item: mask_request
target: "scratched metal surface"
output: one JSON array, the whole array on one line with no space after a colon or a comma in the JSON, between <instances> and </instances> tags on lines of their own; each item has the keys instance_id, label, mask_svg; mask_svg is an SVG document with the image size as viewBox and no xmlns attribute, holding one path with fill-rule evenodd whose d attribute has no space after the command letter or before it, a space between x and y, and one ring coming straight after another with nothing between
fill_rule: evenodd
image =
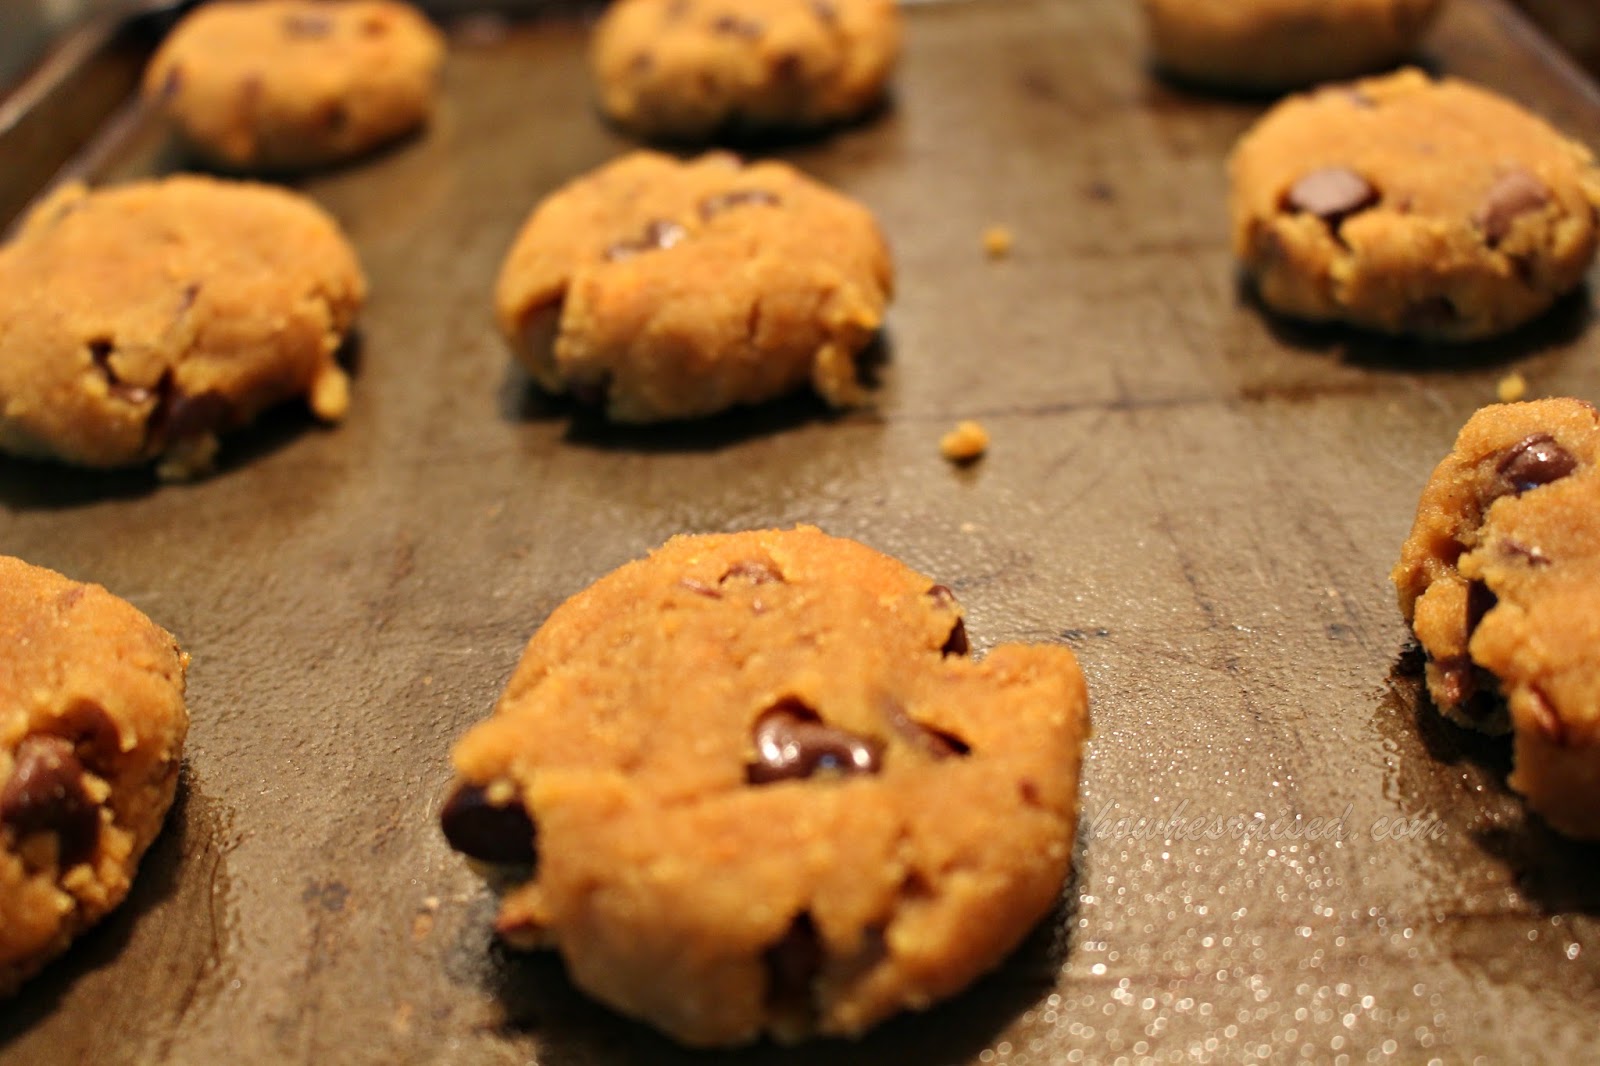
<instances>
[{"instance_id":1,"label":"scratched metal surface","mask_svg":"<svg viewBox=\"0 0 1600 1066\"><path fill-rule=\"evenodd\" d=\"M1463 421L1516 368L1538 394L1600 395L1588 292L1512 340L1448 353L1270 324L1238 294L1225 242L1223 156L1262 104L1186 96L1145 71L1135 6L1118 0L990 0L915 6L895 108L872 124L782 154L872 205L896 248L901 285L875 405L837 418L799 400L694 426L622 433L578 422L532 397L491 328L487 292L513 230L538 196L626 147L590 110L579 21L560 19L456 35L441 118L423 138L303 186L345 222L371 275L353 411L333 430L286 411L228 445L219 475L184 487L0 461L0 547L113 588L174 630L193 654L191 735L181 798L127 905L0 1010L0 1057L9 1063L673 1063L1030 1063L1127 1060L1578 1061L1593 1053L1600 996L1599 852L1555 839L1504 789L1504 750L1437 722L1424 704L1386 578L1424 478ZM977 648L1015 639L1071 643L1090 677L1096 732L1087 763L1078 869L1059 910L1011 961L960 999L850 1044L694 1057L584 1001L550 960L509 957L490 943L491 900L433 828L451 741L488 710L528 635L560 600L673 533L813 521L894 554L959 590ZM1456 0L1431 42L1436 67L1487 81L1600 145L1597 96L1499 0ZM172 167L175 157L136 113L111 121L80 163L93 177L120 178ZM965 472L940 462L936 437L959 417L981 417L995 436L991 455ZM992 222L1018 233L1010 260L985 262L978 236Z\"/></svg>"}]
</instances>

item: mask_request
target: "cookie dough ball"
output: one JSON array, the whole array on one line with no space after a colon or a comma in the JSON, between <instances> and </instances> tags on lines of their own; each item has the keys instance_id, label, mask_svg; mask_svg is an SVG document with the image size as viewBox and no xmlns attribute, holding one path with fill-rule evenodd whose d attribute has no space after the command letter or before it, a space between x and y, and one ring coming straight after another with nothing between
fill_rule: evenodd
<instances>
[{"instance_id":1,"label":"cookie dough ball","mask_svg":"<svg viewBox=\"0 0 1600 1066\"><path fill-rule=\"evenodd\" d=\"M136 609L97 585L81 584L13 558L0 556L0 996L6 995L125 898L141 856L157 834L174 796L187 721L183 692L188 659L170 635Z\"/></svg>"},{"instance_id":2,"label":"cookie dough ball","mask_svg":"<svg viewBox=\"0 0 1600 1066\"><path fill-rule=\"evenodd\" d=\"M1513 732L1515 766L1509 782L1553 828L1575 837L1600 841L1600 525L1600 417L1591 405L1572 398L1490 406L1473 415L1425 487L1414 525L1392 575L1403 613L1428 655L1425 682L1438 710L1459 723L1491 732Z\"/></svg>"},{"instance_id":3,"label":"cookie dough ball","mask_svg":"<svg viewBox=\"0 0 1600 1066\"><path fill-rule=\"evenodd\" d=\"M607 11L596 30L592 60L603 110L616 122L647 137L699 142L715 136L814 128L858 117L882 100L900 48L900 16L894 0L617 0Z\"/></svg>"},{"instance_id":4,"label":"cookie dough ball","mask_svg":"<svg viewBox=\"0 0 1600 1066\"><path fill-rule=\"evenodd\" d=\"M196 150L215 163L237 169L303 169L350 159L422 126L431 113L444 52L443 37L417 10L394 0L217 0L194 9L172 32L146 69L142 92L151 106L168 117Z\"/></svg>"},{"instance_id":5,"label":"cookie dough ball","mask_svg":"<svg viewBox=\"0 0 1600 1066\"><path fill-rule=\"evenodd\" d=\"M879 330L893 282L888 250L870 213L854 202L776 161L744 166L731 155L716 153L686 164L656 153L635 152L557 190L536 209L520 233L500 273L496 296L498 324L542 388L602 404L610 419L637 423L694 417L777 397L809 382L830 403L840 407L860 400L856 358Z\"/></svg>"},{"instance_id":6,"label":"cookie dough ball","mask_svg":"<svg viewBox=\"0 0 1600 1066\"><path fill-rule=\"evenodd\" d=\"M316 415L331 422L342 417L348 405L349 380L334 357L364 297L365 285L356 257L334 221L306 198L274 187L182 176L96 190L68 186L33 210L12 242L0 248L0 450L108 469L156 460L165 477L186 477L208 468L217 446L216 434L248 423L261 409L305 393Z\"/></svg>"},{"instance_id":7,"label":"cookie dough ball","mask_svg":"<svg viewBox=\"0 0 1600 1066\"><path fill-rule=\"evenodd\" d=\"M1179 77L1218 87L1263 91L1290 89L1338 78L1346 78L1391 66L1408 57L1441 6L1441 0L1143 0L1153 56L1160 69Z\"/></svg>"},{"instance_id":8,"label":"cookie dough ball","mask_svg":"<svg viewBox=\"0 0 1600 1066\"><path fill-rule=\"evenodd\" d=\"M1077 816L1077 779L1087 720L1085 684L1071 652L1059 646L1004 645L979 662L969 657L961 610L950 590L857 543L802 529L677 537L646 559L626 565L560 606L533 637L493 716L470 731L452 753L458 779L441 815L451 845L508 879L497 929L515 947L559 950L575 983L595 997L692 1045L737 1045L767 1034L786 1042L820 1034L855 1035L899 1010L918 1010L953 994L999 962L1054 905L1068 872Z\"/></svg>"},{"instance_id":9,"label":"cookie dough ball","mask_svg":"<svg viewBox=\"0 0 1600 1066\"><path fill-rule=\"evenodd\" d=\"M1596 250L1600 175L1588 150L1502 97L1456 79L1433 81L1418 71L1407 71L1289 98L1271 110L1240 140L1231 158L1233 246L1267 308L1309 320L1340 321L1387 333L1459 341L1501 334L1537 316L1581 282Z\"/></svg>"}]
</instances>

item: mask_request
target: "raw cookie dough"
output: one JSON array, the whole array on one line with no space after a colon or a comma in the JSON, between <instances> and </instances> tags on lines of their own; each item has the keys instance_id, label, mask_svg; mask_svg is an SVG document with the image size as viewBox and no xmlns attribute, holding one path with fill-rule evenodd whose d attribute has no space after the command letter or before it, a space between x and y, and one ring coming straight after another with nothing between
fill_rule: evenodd
<instances>
[{"instance_id":1,"label":"raw cookie dough","mask_svg":"<svg viewBox=\"0 0 1600 1066\"><path fill-rule=\"evenodd\" d=\"M1409 55L1441 7L1441 0L1143 0L1154 59L1161 69L1185 79L1226 88L1282 91L1336 78L1346 78L1391 66Z\"/></svg>"},{"instance_id":2,"label":"raw cookie dough","mask_svg":"<svg viewBox=\"0 0 1600 1066\"><path fill-rule=\"evenodd\" d=\"M55 458L90 467L134 466L156 458L163 477L186 477L207 469L217 446L216 433L243 425L268 406L303 393L319 418L338 421L348 408L349 381L334 357L364 297L365 284L353 251L332 219L302 196L269 186L181 176L90 191L68 185L32 211L14 240L0 248L0 448L18 455Z\"/></svg>"},{"instance_id":3,"label":"raw cookie dough","mask_svg":"<svg viewBox=\"0 0 1600 1066\"><path fill-rule=\"evenodd\" d=\"M813 128L857 117L880 101L897 58L901 38L900 15L893 0L616 0L606 12L595 32L592 60L603 110L620 124L646 136L686 141L775 130Z\"/></svg>"},{"instance_id":4,"label":"raw cookie dough","mask_svg":"<svg viewBox=\"0 0 1600 1066\"><path fill-rule=\"evenodd\" d=\"M124 899L141 856L159 831L175 792L187 720L183 696L188 658L167 633L135 608L96 585L82 584L13 558L0 556L0 885L0 996L5 996Z\"/></svg>"},{"instance_id":5,"label":"raw cookie dough","mask_svg":"<svg viewBox=\"0 0 1600 1066\"><path fill-rule=\"evenodd\" d=\"M194 9L172 32L147 67L143 85L144 98L172 121L197 151L216 163L239 169L303 169L353 158L424 125L431 112L444 51L442 35L412 6L388 0L217 0Z\"/></svg>"},{"instance_id":6,"label":"raw cookie dough","mask_svg":"<svg viewBox=\"0 0 1600 1066\"><path fill-rule=\"evenodd\" d=\"M1491 732L1513 732L1515 767L1509 783L1556 830L1583 839L1600 839L1600 521L1600 415L1586 402L1566 398L1485 407L1470 419L1424 489L1414 526L1392 575L1402 611L1429 656L1425 681L1438 709L1456 722Z\"/></svg>"},{"instance_id":7,"label":"raw cookie dough","mask_svg":"<svg viewBox=\"0 0 1600 1066\"><path fill-rule=\"evenodd\" d=\"M880 328L893 283L889 252L868 210L779 162L743 165L733 156L717 152L686 163L652 152L634 152L570 183L541 202L517 237L499 276L495 300L501 330L542 388L602 404L610 419L635 423L687 418L763 401L810 383L831 405L842 406L860 401L856 359Z\"/></svg>"},{"instance_id":8,"label":"raw cookie dough","mask_svg":"<svg viewBox=\"0 0 1600 1066\"><path fill-rule=\"evenodd\" d=\"M1273 109L1238 143L1231 160L1233 246L1267 308L1303 319L1341 321L1383 332L1458 341L1500 334L1537 316L1581 282L1596 250L1600 177L1590 152L1515 104L1469 83L1406 71L1290 98Z\"/></svg>"},{"instance_id":9,"label":"raw cookie dough","mask_svg":"<svg viewBox=\"0 0 1600 1066\"><path fill-rule=\"evenodd\" d=\"M740 1045L766 1034L787 1042L818 1034L855 1035L899 1010L918 1010L953 994L998 963L1055 904L1069 869L1075 831L1080 753L1088 724L1085 686L1072 652L1058 646L1005 645L974 661L952 591L861 544L801 529L677 537L649 557L624 566L560 606L533 637L493 716L470 731L452 753L458 779L441 817L452 846L509 877L497 929L513 946L556 948L576 984L601 1000L692 1045Z\"/></svg>"}]
</instances>

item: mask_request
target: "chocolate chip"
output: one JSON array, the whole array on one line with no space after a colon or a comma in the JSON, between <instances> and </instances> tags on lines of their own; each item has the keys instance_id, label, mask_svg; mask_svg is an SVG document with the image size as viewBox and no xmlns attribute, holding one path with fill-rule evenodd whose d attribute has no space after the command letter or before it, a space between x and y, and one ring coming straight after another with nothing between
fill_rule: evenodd
<instances>
[{"instance_id":1,"label":"chocolate chip","mask_svg":"<svg viewBox=\"0 0 1600 1066\"><path fill-rule=\"evenodd\" d=\"M152 417L152 431L160 441L170 442L203 436L220 430L232 416L232 405L221 393L209 390L193 395L185 395L170 387L163 390L161 402Z\"/></svg>"},{"instance_id":2,"label":"chocolate chip","mask_svg":"<svg viewBox=\"0 0 1600 1066\"><path fill-rule=\"evenodd\" d=\"M754 40L759 39L763 33L763 27L760 22L752 19L741 18L733 15L721 15L712 22L712 32Z\"/></svg>"},{"instance_id":3,"label":"chocolate chip","mask_svg":"<svg viewBox=\"0 0 1600 1066\"><path fill-rule=\"evenodd\" d=\"M1483 581L1474 581L1469 584L1466 605L1466 633L1470 636L1475 631L1485 615L1496 606L1498 599L1494 592Z\"/></svg>"},{"instance_id":4,"label":"chocolate chip","mask_svg":"<svg viewBox=\"0 0 1600 1066\"><path fill-rule=\"evenodd\" d=\"M687 231L679 224L666 220L653 220L647 224L642 234L638 237L616 242L609 246L604 253L604 259L614 262L625 260L644 252L668 249L679 243L687 236Z\"/></svg>"},{"instance_id":5,"label":"chocolate chip","mask_svg":"<svg viewBox=\"0 0 1600 1066\"><path fill-rule=\"evenodd\" d=\"M885 718L892 728L926 753L936 759L970 755L970 746L957 736L921 723L914 719L897 698L885 695L880 700L880 706Z\"/></svg>"},{"instance_id":6,"label":"chocolate chip","mask_svg":"<svg viewBox=\"0 0 1600 1066\"><path fill-rule=\"evenodd\" d=\"M1534 488L1554 482L1571 474L1577 467L1577 459L1545 432L1529 436L1507 450L1497 464L1497 471L1509 485L1512 492L1519 495Z\"/></svg>"},{"instance_id":7,"label":"chocolate chip","mask_svg":"<svg viewBox=\"0 0 1600 1066\"><path fill-rule=\"evenodd\" d=\"M1525 170L1517 169L1502 175L1488 191L1473 217L1474 224L1482 231L1487 242L1492 247L1498 245L1509 233L1515 219L1522 214L1544 207L1550 200L1550 191L1537 177Z\"/></svg>"},{"instance_id":8,"label":"chocolate chip","mask_svg":"<svg viewBox=\"0 0 1600 1066\"><path fill-rule=\"evenodd\" d=\"M518 799L499 805L490 802L485 787L464 783L458 786L446 802L440 814L441 829L452 848L474 859L492 864L530 864L536 861L535 825Z\"/></svg>"},{"instance_id":9,"label":"chocolate chip","mask_svg":"<svg viewBox=\"0 0 1600 1066\"><path fill-rule=\"evenodd\" d=\"M881 741L858 736L823 724L816 714L798 701L790 699L768 710L757 721L753 735L758 759L746 767L749 784L761 784L807 778L823 771L846 775L877 773L881 767Z\"/></svg>"},{"instance_id":10,"label":"chocolate chip","mask_svg":"<svg viewBox=\"0 0 1600 1066\"><path fill-rule=\"evenodd\" d=\"M741 580L753 585L758 585L783 582L783 576L770 566L763 562L751 560L738 563L728 569L719 580L719 583L726 583L732 579Z\"/></svg>"},{"instance_id":11,"label":"chocolate chip","mask_svg":"<svg viewBox=\"0 0 1600 1066\"><path fill-rule=\"evenodd\" d=\"M699 204L699 211L703 219L709 220L715 216L735 207L756 204L778 206L781 202L775 194L761 189L738 189L714 195L706 198Z\"/></svg>"},{"instance_id":12,"label":"chocolate chip","mask_svg":"<svg viewBox=\"0 0 1600 1066\"><path fill-rule=\"evenodd\" d=\"M958 618L949 633L947 639L941 649L943 655L965 656L969 653L970 647L963 620ZM941 609L955 609L957 602L952 590L943 585L936 585L929 589L928 594Z\"/></svg>"},{"instance_id":13,"label":"chocolate chip","mask_svg":"<svg viewBox=\"0 0 1600 1066\"><path fill-rule=\"evenodd\" d=\"M88 347L91 358L96 368L106 380L108 391L111 396L133 405L141 405L150 401L155 395L153 390L140 386L127 384L121 381L110 361L115 349L113 342L105 338L97 338L89 342Z\"/></svg>"},{"instance_id":14,"label":"chocolate chip","mask_svg":"<svg viewBox=\"0 0 1600 1066\"><path fill-rule=\"evenodd\" d=\"M333 21L324 14L300 12L287 15L283 21L283 29L286 35L295 38L309 39L326 37L333 30Z\"/></svg>"},{"instance_id":15,"label":"chocolate chip","mask_svg":"<svg viewBox=\"0 0 1600 1066\"><path fill-rule=\"evenodd\" d=\"M763 954L768 977L766 1000L769 1009L780 1014L809 1014L814 1010L813 985L823 966L825 954L821 938L809 914L802 912L794 918L784 936Z\"/></svg>"},{"instance_id":16,"label":"chocolate chip","mask_svg":"<svg viewBox=\"0 0 1600 1066\"><path fill-rule=\"evenodd\" d=\"M100 827L99 807L85 789L84 770L70 741L62 737L33 735L23 739L16 750L11 777L0 792L0 822L12 828L19 839L35 833L54 833L58 839L58 864L64 869L89 859L98 840Z\"/></svg>"},{"instance_id":17,"label":"chocolate chip","mask_svg":"<svg viewBox=\"0 0 1600 1066\"><path fill-rule=\"evenodd\" d=\"M1377 190L1361 175L1346 167L1333 166L1316 169L1304 175L1292 185L1287 195L1286 204L1293 210L1314 215L1336 230L1346 218L1371 206L1379 200Z\"/></svg>"}]
</instances>

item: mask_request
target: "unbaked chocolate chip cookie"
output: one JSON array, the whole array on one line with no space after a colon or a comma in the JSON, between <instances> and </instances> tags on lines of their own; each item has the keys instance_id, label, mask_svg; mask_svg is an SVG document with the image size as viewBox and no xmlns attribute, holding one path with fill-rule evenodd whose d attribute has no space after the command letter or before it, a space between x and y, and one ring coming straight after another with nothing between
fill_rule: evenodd
<instances>
[{"instance_id":1,"label":"unbaked chocolate chip cookie","mask_svg":"<svg viewBox=\"0 0 1600 1066\"><path fill-rule=\"evenodd\" d=\"M239 169L300 169L353 158L424 125L431 112L444 51L442 36L417 10L395 0L220 0L195 8L172 32L147 67L142 90L147 103L170 119L197 151L216 163Z\"/></svg>"},{"instance_id":2,"label":"unbaked chocolate chip cookie","mask_svg":"<svg viewBox=\"0 0 1600 1066\"><path fill-rule=\"evenodd\" d=\"M275 187L183 176L94 190L68 185L33 210L14 239L0 248L0 448L17 455L55 458L91 467L135 466L156 458L162 477L187 477L207 469L217 449L217 433L245 424L270 405L304 393L317 416L332 421L345 415L350 383L334 357L364 297L365 284L353 251L333 220L306 198Z\"/></svg>"},{"instance_id":3,"label":"unbaked chocolate chip cookie","mask_svg":"<svg viewBox=\"0 0 1600 1066\"><path fill-rule=\"evenodd\" d=\"M858 117L880 101L900 50L900 17L894 0L619 0L611 5L596 30L592 57L602 108L617 123L649 137L686 141L780 130L806 130Z\"/></svg>"},{"instance_id":4,"label":"unbaked chocolate chip cookie","mask_svg":"<svg viewBox=\"0 0 1600 1066\"><path fill-rule=\"evenodd\" d=\"M497 929L511 945L558 949L574 981L593 996L692 1045L740 1045L766 1034L787 1042L818 1034L857 1034L888 1016L946 998L998 963L1055 903L1069 869L1077 812L1077 776L1088 716L1084 683L1072 653L1062 647L1007 645L972 660L959 606L950 590L857 543L802 529L677 537L646 559L628 564L561 605L533 637L493 716L470 731L452 753L458 779L441 815L451 845L508 878Z\"/></svg>"},{"instance_id":5,"label":"unbaked chocolate chip cookie","mask_svg":"<svg viewBox=\"0 0 1600 1066\"><path fill-rule=\"evenodd\" d=\"M1437 708L1456 722L1493 732L1513 731L1516 763L1509 783L1557 830L1576 837L1600 840L1600 521L1600 417L1591 405L1572 398L1485 407L1470 419L1423 491L1416 521L1392 576L1403 612L1427 653L1426 682Z\"/></svg>"},{"instance_id":6,"label":"unbaked chocolate chip cookie","mask_svg":"<svg viewBox=\"0 0 1600 1066\"><path fill-rule=\"evenodd\" d=\"M893 283L889 252L867 209L776 161L744 166L732 155L716 153L685 163L651 152L634 152L566 185L540 204L517 237L499 276L495 302L501 330L542 388L601 404L610 418L627 423L689 418L774 398L809 383L830 403L840 407L860 401L856 358L879 330Z\"/></svg>"},{"instance_id":7,"label":"unbaked chocolate chip cookie","mask_svg":"<svg viewBox=\"0 0 1600 1066\"><path fill-rule=\"evenodd\" d=\"M183 695L188 658L169 635L135 608L96 585L81 584L13 558L0 556L0 997L13 993L21 982L124 899L141 856L157 834L174 796L187 721Z\"/></svg>"},{"instance_id":8,"label":"unbaked chocolate chip cookie","mask_svg":"<svg viewBox=\"0 0 1600 1066\"><path fill-rule=\"evenodd\" d=\"M1357 75L1391 66L1410 54L1441 6L1441 0L1143 0L1154 59L1159 67L1182 78L1227 88L1258 90L1283 90Z\"/></svg>"},{"instance_id":9,"label":"unbaked chocolate chip cookie","mask_svg":"<svg viewBox=\"0 0 1600 1066\"><path fill-rule=\"evenodd\" d=\"M1508 100L1457 79L1434 81L1415 70L1294 96L1273 109L1238 143L1231 160L1233 245L1265 305L1290 317L1339 321L1389 333L1464 341L1502 333L1539 315L1580 283L1596 249L1600 174L1589 151Z\"/></svg>"}]
</instances>

